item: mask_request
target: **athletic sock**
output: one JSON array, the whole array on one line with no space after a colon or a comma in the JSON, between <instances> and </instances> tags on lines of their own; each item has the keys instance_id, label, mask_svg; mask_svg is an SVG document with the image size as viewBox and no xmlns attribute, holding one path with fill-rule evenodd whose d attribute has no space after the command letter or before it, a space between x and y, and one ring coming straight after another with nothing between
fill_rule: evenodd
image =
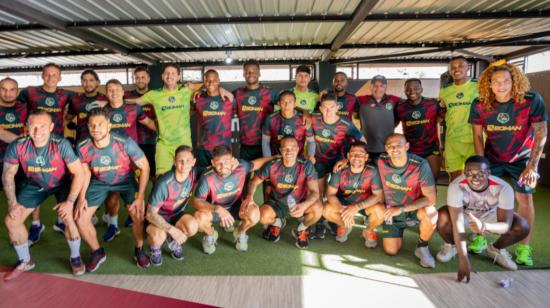
<instances>
[{"instance_id":1,"label":"athletic sock","mask_svg":"<svg viewBox=\"0 0 550 308\"><path fill-rule=\"evenodd\" d=\"M425 241L421 239L419 239L417 246L418 247L424 247L428 246L429 242L427 241Z\"/></svg>"},{"instance_id":2,"label":"athletic sock","mask_svg":"<svg viewBox=\"0 0 550 308\"><path fill-rule=\"evenodd\" d=\"M20 260L22 260L25 262L30 260L29 244L27 240L26 242L20 245L14 245L14 247L18 256L19 261Z\"/></svg>"},{"instance_id":3,"label":"athletic sock","mask_svg":"<svg viewBox=\"0 0 550 308\"><path fill-rule=\"evenodd\" d=\"M116 216L109 216L110 220L110 225L114 225L117 229L118 227L118 215L114 215Z\"/></svg>"},{"instance_id":4,"label":"athletic sock","mask_svg":"<svg viewBox=\"0 0 550 308\"><path fill-rule=\"evenodd\" d=\"M298 232L300 232L308 228L307 227L307 226L304 225L302 221L298 226L297 229Z\"/></svg>"},{"instance_id":5,"label":"athletic sock","mask_svg":"<svg viewBox=\"0 0 550 308\"><path fill-rule=\"evenodd\" d=\"M76 258L80 256L79 248L80 249L81 240L79 237L78 239L72 240L67 240L70 250L70 257L72 258Z\"/></svg>"},{"instance_id":6,"label":"athletic sock","mask_svg":"<svg viewBox=\"0 0 550 308\"><path fill-rule=\"evenodd\" d=\"M39 220L32 220L32 221L31 225L35 226L39 226L41 225L41 221Z\"/></svg>"},{"instance_id":7,"label":"athletic sock","mask_svg":"<svg viewBox=\"0 0 550 308\"><path fill-rule=\"evenodd\" d=\"M282 226L282 220L280 218L276 218L275 220L275 224L274 222L273 226L281 228Z\"/></svg>"}]
</instances>

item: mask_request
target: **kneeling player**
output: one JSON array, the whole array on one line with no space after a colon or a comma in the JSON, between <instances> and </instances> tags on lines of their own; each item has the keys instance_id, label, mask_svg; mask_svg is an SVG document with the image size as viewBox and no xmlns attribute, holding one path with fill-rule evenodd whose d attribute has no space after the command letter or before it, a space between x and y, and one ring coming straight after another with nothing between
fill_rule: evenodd
<instances>
[{"instance_id":1,"label":"kneeling player","mask_svg":"<svg viewBox=\"0 0 550 308\"><path fill-rule=\"evenodd\" d=\"M309 243L308 239L309 233L308 228L319 220L322 214L322 205L319 199L319 190L317 182L317 175L313 165L310 161L298 157L299 146L296 139L292 136L282 137L280 151L283 158L278 158L266 164L250 182L248 194L243 203L250 207L256 206L253 200L253 196L259 184L268 179L272 189L272 195L260 208L260 222L265 225L269 225L262 236L266 239L276 243L280 238L280 232L284 225L288 216L296 218L303 217L303 221L293 231L297 248L307 248Z\"/></svg>"},{"instance_id":2,"label":"kneeling player","mask_svg":"<svg viewBox=\"0 0 550 308\"><path fill-rule=\"evenodd\" d=\"M190 214L183 214L189 203L190 197L196 182L197 172L194 167L196 161L193 155L191 146L182 145L176 149L175 153L174 166L171 170L159 177L149 199L149 204L146 217L150 224L148 225L146 229L151 250L150 260L153 265L160 266L162 263L162 257L161 246L169 236L168 245L171 251L171 256L177 260L183 260L183 249L181 245L186 242L188 238L196 234L198 227L196 220Z\"/></svg>"},{"instance_id":3,"label":"kneeling player","mask_svg":"<svg viewBox=\"0 0 550 308\"><path fill-rule=\"evenodd\" d=\"M363 211L368 217L368 224L366 229L363 234L365 238L365 246L369 248L375 248L377 245L377 235L374 229L384 222L384 212L382 209L383 195L379 175L376 168L366 164L368 157L367 147L365 143L361 142L351 143L347 156L349 162L349 166L336 172L331 175L326 194L327 198L327 202L324 207L323 216L329 221L337 224L336 241L345 243L354 223L354 217L358 212Z\"/></svg>"},{"instance_id":4,"label":"kneeling player","mask_svg":"<svg viewBox=\"0 0 550 308\"><path fill-rule=\"evenodd\" d=\"M90 136L78 144L78 153L84 165L84 184L79 198L75 215L78 227L82 237L90 247L92 251L90 261L86 264L87 271L92 272L96 270L102 262L106 261L106 255L103 248L98 243L95 227L91 224L91 218L99 207L106 199L110 192L119 192L127 205L128 211L133 222L132 227L136 243L135 258L138 267L148 267L150 263L143 250L144 193L149 179L149 165L142 151L132 138L110 133L111 127L108 114L102 109L93 109L88 116L88 125ZM134 166L140 169L139 182L139 189L135 179Z\"/></svg>"},{"instance_id":5,"label":"kneeling player","mask_svg":"<svg viewBox=\"0 0 550 308\"><path fill-rule=\"evenodd\" d=\"M506 248L524 239L529 233L530 227L526 220L514 212L514 192L510 185L501 179L490 175L489 161L481 156L472 156L466 160L464 173L450 184L447 196L447 205L439 209L438 231L446 243L442 247L441 251L437 254L437 259L442 262L446 262L452 259L458 252L459 258L458 280L462 281L465 277L468 282L471 269L466 246L465 227L469 227L475 234L483 234L487 232L501 235L499 239L487 247L487 254L496 262L508 270L516 270L517 266ZM458 241L458 246L453 246Z\"/></svg>"}]
</instances>

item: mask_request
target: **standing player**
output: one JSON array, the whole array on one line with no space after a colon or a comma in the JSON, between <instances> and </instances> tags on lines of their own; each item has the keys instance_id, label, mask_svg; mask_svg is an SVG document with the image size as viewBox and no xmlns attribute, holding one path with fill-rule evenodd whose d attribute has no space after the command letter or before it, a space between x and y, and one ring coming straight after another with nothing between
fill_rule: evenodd
<instances>
[{"instance_id":1,"label":"standing player","mask_svg":"<svg viewBox=\"0 0 550 308\"><path fill-rule=\"evenodd\" d=\"M471 106L470 121L473 127L474 143L477 154L486 156L491 164L491 174L498 177L510 175L518 204L518 214L525 218L533 231L535 216L533 196L538 177L538 165L547 136L547 122L548 118L544 102L538 93L529 91L529 82L526 76L514 65L507 64L488 68L482 73L479 84L480 99ZM533 265L532 250L529 245L531 237L531 233L516 247L516 260L517 264ZM481 250L486 246L486 240L479 236L474 241L478 242ZM485 144L483 137L485 132L486 138Z\"/></svg>"},{"instance_id":2,"label":"standing player","mask_svg":"<svg viewBox=\"0 0 550 308\"><path fill-rule=\"evenodd\" d=\"M319 97L318 93L308 88L308 86L311 80L311 70L308 66L304 65L297 66L295 77L296 81L296 85L290 90L295 94L296 102L296 108L308 113L312 113L316 108Z\"/></svg>"},{"instance_id":3,"label":"standing player","mask_svg":"<svg viewBox=\"0 0 550 308\"><path fill-rule=\"evenodd\" d=\"M181 245L197 232L198 226L196 220L190 215L184 212L189 203L191 195L196 183L197 177L197 173L194 167L195 161L191 147L183 145L176 149L174 164L174 168L170 171L160 176L156 182L153 190L149 198L149 203L146 217L149 223L146 229L151 250L150 260L153 265L160 266L163 260L161 249L162 244L168 239L168 245L171 251L171 256L177 260L183 260L183 249Z\"/></svg>"},{"instance_id":4,"label":"standing player","mask_svg":"<svg viewBox=\"0 0 550 308\"><path fill-rule=\"evenodd\" d=\"M195 192L193 204L196 208L195 218L198 222L200 230L206 234L202 240L203 251L210 255L215 252L217 243L218 233L212 225L212 221L219 221L222 228L228 232L233 232L237 250L244 252L248 250L248 237L245 232L259 222L259 210L257 206L242 206L241 199L246 179L249 173L258 169L272 158L262 158L249 162L240 159L236 166L230 148L225 145L219 145L212 151L212 167L203 173L198 182ZM237 228L232 227L236 219L242 220Z\"/></svg>"},{"instance_id":5,"label":"standing player","mask_svg":"<svg viewBox=\"0 0 550 308\"><path fill-rule=\"evenodd\" d=\"M220 145L231 146L231 122L233 114L236 113L237 105L234 101L223 98L220 94L220 79L217 71L213 70L207 70L204 75L204 83L206 91L197 96L192 105L193 110L197 113L198 140L197 143L197 168L200 175L209 166L212 159L212 152L214 148Z\"/></svg>"},{"instance_id":6,"label":"standing player","mask_svg":"<svg viewBox=\"0 0 550 308\"><path fill-rule=\"evenodd\" d=\"M343 72L336 72L333 78L333 90L337 97L337 101L339 109L337 114L346 118L351 121L358 118L359 101L355 95L347 92L348 82L347 75Z\"/></svg>"},{"instance_id":7,"label":"standing player","mask_svg":"<svg viewBox=\"0 0 550 308\"><path fill-rule=\"evenodd\" d=\"M286 136L282 138L280 151L283 156L266 164L253 178L250 183L247 196L242 203L248 207L256 207L253 198L257 186L268 179L273 193L260 208L260 222L264 225L268 225L263 234L263 238L276 243L280 238L280 233L285 224L288 217L303 218L299 225L291 232L296 239L295 245L301 249L307 248L309 244L309 233L308 228L317 222L322 214L322 205L319 199L319 193L315 169L310 161L298 157L298 141L292 136Z\"/></svg>"},{"instance_id":8,"label":"standing player","mask_svg":"<svg viewBox=\"0 0 550 308\"><path fill-rule=\"evenodd\" d=\"M407 97L406 101L400 103L396 108L396 117L397 123L401 122L403 126L403 131L407 141L410 145L410 152L415 154L427 160L433 173L434 179L438 179L441 164L439 134L439 130L438 123L443 120L444 110L436 100L426 98L422 96L422 85L420 79L408 79L405 83L405 93Z\"/></svg>"},{"instance_id":9,"label":"standing player","mask_svg":"<svg viewBox=\"0 0 550 308\"><path fill-rule=\"evenodd\" d=\"M478 96L478 91L477 82L469 78L469 65L467 59L461 56L452 58L449 65L449 71L454 83L441 89L439 95L442 106L446 109L445 120L446 127L445 132L445 148L444 152L445 162L445 167L449 173L451 182L456 178L461 175L464 167L464 163L467 158L475 154L471 126L468 121L471 105Z\"/></svg>"},{"instance_id":10,"label":"standing player","mask_svg":"<svg viewBox=\"0 0 550 308\"><path fill-rule=\"evenodd\" d=\"M246 82L246 87L239 88L233 92L237 105L237 114L239 119L240 137L240 158L249 161L262 157L262 125L273 110L273 105L275 101L274 93L268 88L260 85L259 81L260 73L260 64L256 61L252 60L246 62L243 66L243 76Z\"/></svg>"},{"instance_id":11,"label":"standing player","mask_svg":"<svg viewBox=\"0 0 550 308\"><path fill-rule=\"evenodd\" d=\"M5 273L4 280L10 280L15 278L25 271L31 270L35 266L30 257L28 236L24 223L33 210L50 196L55 195L58 204L53 208L66 226L65 234L70 250L70 264L74 275L82 275L84 271L80 256L80 236L73 217L73 206L82 187L83 177L82 166L71 145L67 140L51 134L55 127L50 114L43 110L32 110L28 118L27 127L29 135L15 140L9 145L5 155L2 178L8 205L8 212L5 218L5 223L10 240L18 256L18 261L16 266ZM20 166L25 176L25 183L16 189L15 177ZM91 223L91 215L87 221Z\"/></svg>"},{"instance_id":12,"label":"standing player","mask_svg":"<svg viewBox=\"0 0 550 308\"><path fill-rule=\"evenodd\" d=\"M510 270L516 270L517 266L506 248L518 242L528 235L530 228L526 220L514 212L514 205L513 190L510 185L500 178L490 175L490 162L482 156L472 156L466 160L464 174L456 179L450 184L447 196L447 205L438 210L438 231L445 242L437 256L438 261L448 262L456 255L458 249L459 259L458 282L465 278L469 281L471 268L467 253L465 230L468 226L475 234L483 234L488 232L501 235L498 239L487 247L488 256L500 265ZM455 248L454 243L460 243Z\"/></svg>"},{"instance_id":13,"label":"standing player","mask_svg":"<svg viewBox=\"0 0 550 308\"><path fill-rule=\"evenodd\" d=\"M88 272L93 272L107 259L103 248L98 243L95 228L91 222L91 218L99 207L106 199L110 192L116 192L120 193L127 206L128 210L133 222L132 227L136 244L134 257L138 267L144 268L149 266L150 262L143 250L144 214L144 201L145 191L149 178L149 166L144 154L131 137L111 133L111 125L108 114L102 109L92 109L88 117L88 124L90 137L80 142L78 146L78 154L84 166L84 184L78 200L75 216L82 237L91 248L91 258L86 266ZM135 179L134 170L136 166L140 170L139 187Z\"/></svg>"},{"instance_id":14,"label":"standing player","mask_svg":"<svg viewBox=\"0 0 550 308\"><path fill-rule=\"evenodd\" d=\"M371 95L357 97L360 103L359 112L362 132L368 142L369 156L369 160L376 161L381 153L383 153L386 140L394 131L395 123L395 107L400 102L400 98L396 96L386 94L387 86L387 80L384 76L376 75L371 80Z\"/></svg>"},{"instance_id":15,"label":"standing player","mask_svg":"<svg viewBox=\"0 0 550 308\"><path fill-rule=\"evenodd\" d=\"M18 103L17 99L18 91L18 85L17 81L8 77L0 80L0 174L1 174L3 163L3 158L9 143L12 142L24 134L28 110L26 105ZM44 226L38 226L43 230ZM40 232L34 232L39 235L41 231ZM28 239L32 242L34 239Z\"/></svg>"},{"instance_id":16,"label":"standing player","mask_svg":"<svg viewBox=\"0 0 550 308\"><path fill-rule=\"evenodd\" d=\"M436 199L436 190L434 180L428 162L415 154L408 153L409 145L402 134L391 134L386 142L386 147L387 154L382 155L377 163L383 189L386 206L384 210L383 239L383 247L386 254L395 255L399 252L402 246L404 229L419 222L419 241L415 250L415 256L419 258L421 266L435 268L435 261L429 250L428 243L436 227L437 220Z\"/></svg>"}]
</instances>

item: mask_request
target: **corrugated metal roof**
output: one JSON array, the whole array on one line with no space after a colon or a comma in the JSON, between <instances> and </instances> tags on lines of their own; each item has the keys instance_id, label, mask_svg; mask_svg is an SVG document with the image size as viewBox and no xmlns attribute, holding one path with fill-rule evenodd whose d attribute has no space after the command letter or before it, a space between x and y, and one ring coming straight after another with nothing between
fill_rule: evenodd
<instances>
[{"instance_id":1,"label":"corrugated metal roof","mask_svg":"<svg viewBox=\"0 0 550 308\"><path fill-rule=\"evenodd\" d=\"M341 49L337 52L336 57L342 59L350 59L360 57L371 57L392 55L396 55L408 52L427 51L434 49L435 48L386 48L382 49ZM524 46L516 47L492 47L488 46L486 47L478 47L465 49L468 51L483 55L493 56L507 54L525 48ZM399 57L402 58L413 58L417 57L428 58L445 58L462 54L456 51L441 51L439 52L434 52L417 55Z\"/></svg>"},{"instance_id":2,"label":"corrugated metal roof","mask_svg":"<svg viewBox=\"0 0 550 308\"><path fill-rule=\"evenodd\" d=\"M0 53L4 52L8 52L16 50L50 49L59 50L75 50L80 49L83 47L90 48L90 45L83 40L68 34L62 32L51 30L32 30L30 31L22 31L2 32L0 39Z\"/></svg>"},{"instance_id":3,"label":"corrugated metal roof","mask_svg":"<svg viewBox=\"0 0 550 308\"><path fill-rule=\"evenodd\" d=\"M453 13L472 12L515 11L526 10L533 11L546 9L550 9L550 1L546 0L541 1L527 0L464 0L460 1L452 0L385 0L379 2L371 12L373 14L396 13Z\"/></svg>"},{"instance_id":4,"label":"corrugated metal roof","mask_svg":"<svg viewBox=\"0 0 550 308\"><path fill-rule=\"evenodd\" d=\"M294 60L303 59L316 60L320 59L324 51L321 49L309 49L307 50L270 50L248 51L234 51L230 53L231 57L236 60L258 59L263 60ZM198 62L223 61L227 56L224 50L209 52L184 52L156 53L146 54L155 58L155 60L163 62L169 61L188 62Z\"/></svg>"},{"instance_id":5,"label":"corrugated metal roof","mask_svg":"<svg viewBox=\"0 0 550 308\"><path fill-rule=\"evenodd\" d=\"M20 58L0 59L0 68L13 67L19 67L40 66L48 63L53 62L59 65L83 65L104 64L127 63L131 63L135 62L135 59L129 56L113 54L114 55L104 55L82 56L58 57L47 57L25 58Z\"/></svg>"}]
</instances>

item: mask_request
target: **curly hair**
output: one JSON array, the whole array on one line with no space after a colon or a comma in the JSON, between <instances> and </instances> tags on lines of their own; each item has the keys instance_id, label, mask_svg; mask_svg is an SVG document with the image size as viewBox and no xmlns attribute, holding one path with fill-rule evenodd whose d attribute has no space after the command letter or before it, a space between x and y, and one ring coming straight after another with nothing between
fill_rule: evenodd
<instances>
[{"instance_id":1,"label":"curly hair","mask_svg":"<svg viewBox=\"0 0 550 308\"><path fill-rule=\"evenodd\" d=\"M506 71L510 73L512 80L512 86L511 95L514 100L519 103L525 102L524 95L530 88L529 80L515 65L511 64L501 64L503 65L491 66L484 70L481 75L478 83L479 93L479 99L486 109L492 109L492 104L495 99L495 96L491 88L491 80L494 73L500 71Z\"/></svg>"}]
</instances>

